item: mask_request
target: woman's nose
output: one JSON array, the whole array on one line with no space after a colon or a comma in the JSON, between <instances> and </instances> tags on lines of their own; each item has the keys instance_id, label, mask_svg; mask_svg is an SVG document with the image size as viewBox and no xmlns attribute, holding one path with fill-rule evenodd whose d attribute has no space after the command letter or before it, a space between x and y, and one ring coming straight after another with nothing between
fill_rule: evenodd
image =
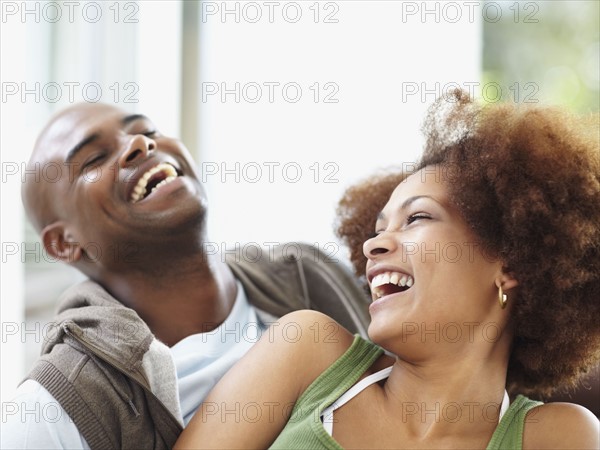
<instances>
[{"instance_id":1,"label":"woman's nose","mask_svg":"<svg viewBox=\"0 0 600 450\"><path fill-rule=\"evenodd\" d=\"M374 237L369 239L364 243L363 248L363 252L365 256L369 259L376 259L380 256L393 251L396 249L397 245L394 239L387 233L383 232Z\"/></svg>"}]
</instances>

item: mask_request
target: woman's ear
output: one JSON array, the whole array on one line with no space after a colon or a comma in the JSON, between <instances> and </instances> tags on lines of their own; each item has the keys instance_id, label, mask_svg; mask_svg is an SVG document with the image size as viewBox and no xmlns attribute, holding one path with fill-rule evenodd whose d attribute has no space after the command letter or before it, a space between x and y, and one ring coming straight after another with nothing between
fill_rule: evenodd
<instances>
[{"instance_id":1,"label":"woman's ear","mask_svg":"<svg viewBox=\"0 0 600 450\"><path fill-rule=\"evenodd\" d=\"M508 291L518 286L518 281L512 272L502 272L496 279L496 284L497 288L502 287L503 291Z\"/></svg>"},{"instance_id":2,"label":"woman's ear","mask_svg":"<svg viewBox=\"0 0 600 450\"><path fill-rule=\"evenodd\" d=\"M57 259L66 263L73 263L78 261L82 257L81 245L76 241L64 222L58 221L47 226L41 231L42 241L45 249L49 255Z\"/></svg>"}]
</instances>

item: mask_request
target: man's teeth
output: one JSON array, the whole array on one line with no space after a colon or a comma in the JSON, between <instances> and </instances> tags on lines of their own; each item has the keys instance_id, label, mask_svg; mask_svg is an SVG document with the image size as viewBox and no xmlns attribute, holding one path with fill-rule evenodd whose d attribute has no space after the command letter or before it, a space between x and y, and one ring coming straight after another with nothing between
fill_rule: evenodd
<instances>
[{"instance_id":1,"label":"man's teeth","mask_svg":"<svg viewBox=\"0 0 600 450\"><path fill-rule=\"evenodd\" d=\"M377 289L381 286L388 284L393 284L401 287L405 287L410 288L414 284L414 280L412 276L405 274L397 272L387 272L376 275L371 282L371 287L372 291L376 294L377 298L380 298L384 295L381 289Z\"/></svg>"},{"instance_id":2,"label":"man's teeth","mask_svg":"<svg viewBox=\"0 0 600 450\"><path fill-rule=\"evenodd\" d=\"M132 192L131 201L133 204L144 197L149 180L157 173L162 172L167 176L150 191L152 192L177 178L177 173L174 167L166 163L161 163L147 171L138 181Z\"/></svg>"}]
</instances>

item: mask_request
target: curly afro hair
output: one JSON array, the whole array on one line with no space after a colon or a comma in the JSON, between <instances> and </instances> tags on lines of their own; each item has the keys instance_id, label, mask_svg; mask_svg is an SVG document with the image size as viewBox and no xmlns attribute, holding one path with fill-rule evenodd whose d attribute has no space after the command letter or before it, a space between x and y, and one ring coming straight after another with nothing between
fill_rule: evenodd
<instances>
[{"instance_id":1,"label":"curly afro hair","mask_svg":"<svg viewBox=\"0 0 600 450\"><path fill-rule=\"evenodd\" d=\"M437 164L444 169L451 200L480 240L485 251L502 260L506 271L513 273L520 283L511 318L514 338L508 373L508 387L511 392L547 396L560 387L570 386L600 360L600 147L598 114L578 117L558 108L507 104L481 105L472 101L465 92L458 90L447 97L438 99L428 112L423 128L426 139L425 150L416 170ZM397 173L374 177L347 190L338 207L337 235L349 247L355 272L364 280L366 259L362 253L362 243L371 236L378 211L382 210L394 188L409 174Z\"/></svg>"}]
</instances>

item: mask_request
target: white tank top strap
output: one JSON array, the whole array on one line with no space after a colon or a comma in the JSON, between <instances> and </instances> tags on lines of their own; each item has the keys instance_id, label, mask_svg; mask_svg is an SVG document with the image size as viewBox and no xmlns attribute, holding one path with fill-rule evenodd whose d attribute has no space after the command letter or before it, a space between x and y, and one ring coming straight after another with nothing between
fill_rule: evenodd
<instances>
[{"instance_id":1,"label":"white tank top strap","mask_svg":"<svg viewBox=\"0 0 600 450\"><path fill-rule=\"evenodd\" d=\"M325 431L331 436L333 435L333 412L345 404L369 386L379 381L388 377L392 370L392 366L389 367L384 369L370 375L361 380L349 389L333 403L322 412L320 416ZM505 390L499 414L499 422L508 409L510 402L507 391Z\"/></svg>"},{"instance_id":2,"label":"white tank top strap","mask_svg":"<svg viewBox=\"0 0 600 450\"><path fill-rule=\"evenodd\" d=\"M502 418L508 409L510 404L510 402L508 394L506 390L505 389L503 400L500 408L499 417L499 423Z\"/></svg>"},{"instance_id":3,"label":"white tank top strap","mask_svg":"<svg viewBox=\"0 0 600 450\"><path fill-rule=\"evenodd\" d=\"M321 413L321 418L324 428L331 436L333 432L333 412L356 396L365 389L371 385L379 381L388 377L392 370L392 366L389 367L370 375L361 380L349 389L332 404Z\"/></svg>"}]
</instances>

